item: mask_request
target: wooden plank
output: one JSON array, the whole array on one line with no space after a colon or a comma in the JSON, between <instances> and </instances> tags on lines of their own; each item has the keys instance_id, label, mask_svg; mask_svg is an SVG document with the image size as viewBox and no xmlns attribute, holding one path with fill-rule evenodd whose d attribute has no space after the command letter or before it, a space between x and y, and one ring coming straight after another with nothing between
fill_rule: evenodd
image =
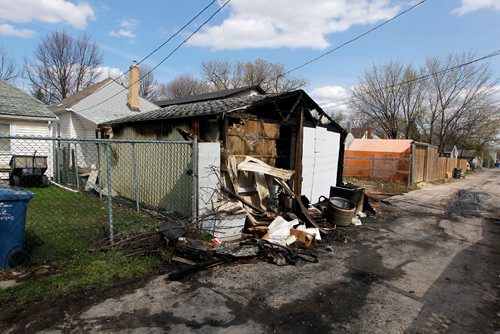
<instances>
[{"instance_id":1,"label":"wooden plank","mask_svg":"<svg viewBox=\"0 0 500 334\"><path fill-rule=\"evenodd\" d=\"M261 173L273 176L281 179L288 180L291 178L294 173L294 171L287 170L273 167L257 159L251 157L247 157L244 162L240 163L238 166L238 171L248 171L257 173Z\"/></svg>"}]
</instances>

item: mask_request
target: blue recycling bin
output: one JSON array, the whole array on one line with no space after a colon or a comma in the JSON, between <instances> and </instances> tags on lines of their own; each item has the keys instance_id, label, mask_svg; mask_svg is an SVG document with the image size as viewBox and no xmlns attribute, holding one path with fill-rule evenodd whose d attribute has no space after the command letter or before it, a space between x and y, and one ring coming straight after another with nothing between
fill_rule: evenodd
<instances>
[{"instance_id":1,"label":"blue recycling bin","mask_svg":"<svg viewBox=\"0 0 500 334\"><path fill-rule=\"evenodd\" d=\"M23 250L25 230L26 211L28 202L35 194L20 188L0 185L0 269L5 269L23 263L29 256Z\"/></svg>"}]
</instances>

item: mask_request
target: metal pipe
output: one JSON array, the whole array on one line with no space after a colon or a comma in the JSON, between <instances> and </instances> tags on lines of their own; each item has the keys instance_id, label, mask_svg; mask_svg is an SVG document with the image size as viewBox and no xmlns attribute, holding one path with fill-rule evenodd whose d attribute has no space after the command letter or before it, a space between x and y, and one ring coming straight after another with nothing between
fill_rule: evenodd
<instances>
[{"instance_id":1,"label":"metal pipe","mask_svg":"<svg viewBox=\"0 0 500 334\"><path fill-rule=\"evenodd\" d=\"M59 138L57 141L57 160L56 158L57 164L57 182L60 183L61 183L61 163L60 165L61 148L60 137L57 138Z\"/></svg>"},{"instance_id":2,"label":"metal pipe","mask_svg":"<svg viewBox=\"0 0 500 334\"><path fill-rule=\"evenodd\" d=\"M78 144L75 144L74 149L74 165L76 181L76 186L78 190L80 190L79 179L78 173L79 175L78 166L78 149L77 151Z\"/></svg>"},{"instance_id":3,"label":"metal pipe","mask_svg":"<svg viewBox=\"0 0 500 334\"><path fill-rule=\"evenodd\" d=\"M410 157L410 164L409 168L410 168L408 180L408 188L413 183L414 173L414 164L415 158L414 160L415 149L415 145L416 144L412 143Z\"/></svg>"},{"instance_id":4,"label":"metal pipe","mask_svg":"<svg viewBox=\"0 0 500 334\"><path fill-rule=\"evenodd\" d=\"M77 143L81 142L100 143L139 143L160 144L164 143L169 144L173 144L188 145L192 143L189 141L172 141L150 140L146 140L114 139L103 139L81 138L58 138L34 136L0 136L0 139L35 140L47 141L50 140L58 140L61 142Z\"/></svg>"},{"instance_id":5,"label":"metal pipe","mask_svg":"<svg viewBox=\"0 0 500 334\"><path fill-rule=\"evenodd\" d=\"M112 193L111 170L111 145L109 142L106 146L106 172L108 196L108 209L109 231L109 240L112 245L114 241L113 215L112 200Z\"/></svg>"},{"instance_id":6,"label":"metal pipe","mask_svg":"<svg viewBox=\"0 0 500 334\"><path fill-rule=\"evenodd\" d=\"M100 144L98 143L96 143L97 149L97 175L97 184L99 188L99 197L101 201L102 199L102 186L101 169L100 148Z\"/></svg>"},{"instance_id":7,"label":"metal pipe","mask_svg":"<svg viewBox=\"0 0 500 334\"><path fill-rule=\"evenodd\" d=\"M134 188L134 196L136 203L136 211L138 212L140 211L139 196L139 191L138 187L140 187L138 180L137 170L136 157L135 143L132 143L132 173Z\"/></svg>"}]
</instances>

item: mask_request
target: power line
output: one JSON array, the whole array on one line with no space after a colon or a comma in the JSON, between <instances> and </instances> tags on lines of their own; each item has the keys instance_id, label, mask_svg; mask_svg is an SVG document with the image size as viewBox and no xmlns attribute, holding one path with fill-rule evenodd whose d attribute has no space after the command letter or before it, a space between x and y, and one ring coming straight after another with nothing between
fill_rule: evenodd
<instances>
[{"instance_id":1,"label":"power line","mask_svg":"<svg viewBox=\"0 0 500 334\"><path fill-rule=\"evenodd\" d=\"M84 111L92 109L112 99L124 91L128 89L133 85L141 81L150 74L168 59L179 49L186 43L191 39L191 37L195 34L204 26L228 4L232 0L228 0L219 8L208 18L191 33L176 47L165 57L156 65L149 71L134 82L125 87L121 90L115 94L108 98L90 107L78 111Z\"/></svg>"},{"instance_id":2,"label":"power line","mask_svg":"<svg viewBox=\"0 0 500 334\"><path fill-rule=\"evenodd\" d=\"M166 40L140 60L137 64L138 65L142 63L149 58L179 34L188 26L195 20L200 16L210 7L218 0L213 0L209 3L200 11L186 23L174 33ZM34 84L39 88L43 90L47 93L52 95L54 94L50 92L45 88L37 84ZM115 79L112 79L116 81L131 71L129 69ZM110 84L110 82L108 82L99 89L100 90L104 88Z\"/></svg>"},{"instance_id":3,"label":"power line","mask_svg":"<svg viewBox=\"0 0 500 334\"><path fill-rule=\"evenodd\" d=\"M495 57L500 55L500 49L497 50L479 58L474 59L470 61L446 68L442 70L434 72L412 79L391 85L386 86L382 88L369 91L364 94L368 94L374 92L380 91L397 87L414 82L426 79L432 76L442 74L452 70L467 66L480 61ZM327 109L331 109L339 106L346 105L352 97L348 97L350 98L345 98L340 101L346 101L330 106L325 106L329 103L327 103L320 107Z\"/></svg>"},{"instance_id":4,"label":"power line","mask_svg":"<svg viewBox=\"0 0 500 334\"><path fill-rule=\"evenodd\" d=\"M278 76L272 80L267 81L272 81L276 80L310 64L348 45L380 28L390 22L405 14L410 11L426 2L428 0L422 0L385 21L381 23L359 35L345 42L338 46L323 53L318 56L311 59L302 64L295 67Z\"/></svg>"},{"instance_id":5,"label":"power line","mask_svg":"<svg viewBox=\"0 0 500 334\"><path fill-rule=\"evenodd\" d=\"M208 4L196 15L180 28L165 41L148 54L142 59L138 62L137 61L137 65L139 65L146 60L174 38L181 32L189 25L206 11L209 7L213 5L217 0L213 0ZM114 80L117 80L130 71L130 69L124 73Z\"/></svg>"}]
</instances>

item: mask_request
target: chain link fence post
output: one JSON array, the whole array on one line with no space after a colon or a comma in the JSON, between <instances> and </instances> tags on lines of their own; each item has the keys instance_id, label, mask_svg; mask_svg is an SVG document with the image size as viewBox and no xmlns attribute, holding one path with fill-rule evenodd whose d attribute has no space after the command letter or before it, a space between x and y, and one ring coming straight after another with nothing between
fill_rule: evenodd
<instances>
[{"instance_id":1,"label":"chain link fence post","mask_svg":"<svg viewBox=\"0 0 500 334\"><path fill-rule=\"evenodd\" d=\"M78 148L78 143L75 143L74 146L74 166L75 174L76 188L79 192L80 190L79 179L79 175L78 156L78 151L77 146Z\"/></svg>"},{"instance_id":2,"label":"chain link fence post","mask_svg":"<svg viewBox=\"0 0 500 334\"><path fill-rule=\"evenodd\" d=\"M102 185L101 163L101 151L100 144L98 143L96 143L97 153L97 165L96 167L97 171L97 175L96 186L98 187L99 191L99 199L102 200L102 195L103 197L102 190L103 190Z\"/></svg>"},{"instance_id":3,"label":"chain link fence post","mask_svg":"<svg viewBox=\"0 0 500 334\"><path fill-rule=\"evenodd\" d=\"M135 143L132 143L132 172L132 176L134 192L134 197L136 204L136 211L139 212L140 210L139 198L140 190L140 186L138 178L137 169L136 154L136 150Z\"/></svg>"},{"instance_id":4,"label":"chain link fence post","mask_svg":"<svg viewBox=\"0 0 500 334\"><path fill-rule=\"evenodd\" d=\"M108 210L109 232L109 240L111 244L114 242L113 213L112 200L113 195L112 192L111 167L111 145L108 141L106 144L106 179L107 183L108 203Z\"/></svg>"},{"instance_id":5,"label":"chain link fence post","mask_svg":"<svg viewBox=\"0 0 500 334\"><path fill-rule=\"evenodd\" d=\"M197 210L198 190L198 141L196 136L192 142L192 216L193 218L197 216L198 214Z\"/></svg>"}]
</instances>

